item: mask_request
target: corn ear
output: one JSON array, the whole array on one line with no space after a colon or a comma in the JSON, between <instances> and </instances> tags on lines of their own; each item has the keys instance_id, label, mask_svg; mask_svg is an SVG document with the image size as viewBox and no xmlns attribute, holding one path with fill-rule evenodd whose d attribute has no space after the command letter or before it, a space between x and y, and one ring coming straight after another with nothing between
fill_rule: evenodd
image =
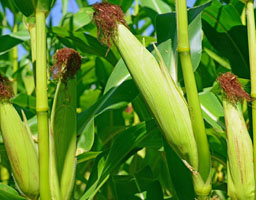
<instances>
[{"instance_id":1,"label":"corn ear","mask_svg":"<svg viewBox=\"0 0 256 200\"><path fill-rule=\"evenodd\" d=\"M13 175L18 187L24 195L31 199L36 199L39 194L39 167L37 151L30 134L24 125L13 105L6 101L0 101L0 125L4 143L10 163L12 169Z\"/></svg>"},{"instance_id":2,"label":"corn ear","mask_svg":"<svg viewBox=\"0 0 256 200\"><path fill-rule=\"evenodd\" d=\"M246 125L243 117L242 112L238 105L236 105L225 99L224 98L223 103L224 111L227 136L228 156L228 194L232 200L242 200L244 199L249 200L253 200L255 195L254 165L253 164L253 149L252 142L248 133Z\"/></svg>"},{"instance_id":3,"label":"corn ear","mask_svg":"<svg viewBox=\"0 0 256 200\"><path fill-rule=\"evenodd\" d=\"M197 171L198 167L198 162L197 149L192 129L191 121L189 115L188 107L184 98L180 93L168 72L162 69L154 57L136 38L124 25L118 24L116 37L114 41L126 65L143 96L160 127L167 141L181 158L185 161L192 171Z\"/></svg>"},{"instance_id":4,"label":"corn ear","mask_svg":"<svg viewBox=\"0 0 256 200\"><path fill-rule=\"evenodd\" d=\"M49 134L50 132L49 139L49 147L50 149L49 154L49 158L50 168L49 172L50 178L51 176L49 183L50 181L50 186L51 200L61 200L61 196L59 180L58 175L56 161L56 156L55 145L53 133L52 129L50 128Z\"/></svg>"},{"instance_id":5,"label":"corn ear","mask_svg":"<svg viewBox=\"0 0 256 200\"><path fill-rule=\"evenodd\" d=\"M55 194L56 199L61 198L61 200L65 200L70 198L74 183L76 160L75 154L76 150L77 123L76 108L77 94L76 83L76 76L75 76L81 65L81 58L78 52L72 49L66 48L58 50L54 56L55 64L51 68L52 76L54 79L58 79L58 83L54 99L51 118L51 136L50 140L51 146L51 172L55 178L58 177L58 180L53 180L51 183L54 187L51 189L57 191L51 191L52 195ZM55 168L53 167L55 162Z\"/></svg>"},{"instance_id":6,"label":"corn ear","mask_svg":"<svg viewBox=\"0 0 256 200\"><path fill-rule=\"evenodd\" d=\"M55 96L51 124L53 132L54 144L55 152L56 164L60 187L61 196L63 200L69 199L74 184L74 180L76 161L75 155L76 149L76 113L76 78L67 81L67 83L63 83L60 79L58 84Z\"/></svg>"}]
</instances>

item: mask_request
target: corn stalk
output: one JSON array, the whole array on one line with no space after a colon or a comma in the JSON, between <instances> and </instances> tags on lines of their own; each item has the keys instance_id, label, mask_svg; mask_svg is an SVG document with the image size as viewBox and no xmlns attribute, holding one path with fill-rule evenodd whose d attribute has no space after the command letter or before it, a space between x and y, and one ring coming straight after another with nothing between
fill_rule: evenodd
<instances>
[{"instance_id":1,"label":"corn stalk","mask_svg":"<svg viewBox=\"0 0 256 200\"><path fill-rule=\"evenodd\" d=\"M250 71L251 87L251 97L254 99L256 98L256 47L255 28L254 8L254 1L252 0L247 0L246 3L247 23L248 40L249 52ZM256 141L256 102L255 100L253 100L252 105L252 117L253 135L253 139ZM255 143L254 141L254 175L256 175L256 142ZM256 181L256 176L255 179Z\"/></svg>"},{"instance_id":2,"label":"corn stalk","mask_svg":"<svg viewBox=\"0 0 256 200\"><path fill-rule=\"evenodd\" d=\"M211 190L211 187L209 179L211 179L210 171L211 167L211 162L208 142L206 137L205 128L199 101L198 94L192 64L190 51L190 47L188 33L187 4L186 0L176 0L176 7L178 44L178 52L180 57L182 69L188 101L190 113L191 121L192 119L193 132L196 140L197 146L200 151L198 151L199 167L198 171L201 176L203 180L206 184L201 186L201 188L195 188L195 192L200 196L207 196Z\"/></svg>"}]
</instances>

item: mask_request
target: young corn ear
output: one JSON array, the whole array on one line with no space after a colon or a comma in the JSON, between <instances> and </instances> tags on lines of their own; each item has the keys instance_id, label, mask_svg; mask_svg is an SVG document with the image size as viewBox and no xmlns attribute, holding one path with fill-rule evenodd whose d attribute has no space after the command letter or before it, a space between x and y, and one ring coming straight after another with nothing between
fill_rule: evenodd
<instances>
[{"instance_id":1,"label":"young corn ear","mask_svg":"<svg viewBox=\"0 0 256 200\"><path fill-rule=\"evenodd\" d=\"M237 200L253 200L255 196L255 183L254 176L253 153L253 148L251 139L249 135L243 115L240 107L238 102L244 99L250 100L249 96L242 88L235 75L230 73L226 73L218 78L221 86L224 92L223 102L225 122L226 126L227 143L228 149L228 161L227 165L228 175L228 194L232 199Z\"/></svg>"},{"instance_id":2,"label":"young corn ear","mask_svg":"<svg viewBox=\"0 0 256 200\"><path fill-rule=\"evenodd\" d=\"M65 49L58 50L54 57L56 61L55 65L51 69L52 75L54 79L58 79L58 83L55 95L52 111L51 121L51 125L53 136L51 139L55 144L51 151L53 154L55 150L55 155L51 156L55 159L51 161L56 163L56 166L59 185L61 198L63 200L69 199L71 194L72 189L74 184L74 180L76 161L75 155L76 149L77 124L76 111L76 103L77 99L76 88L76 79L75 75L77 71L81 65L81 58L79 54L72 49L64 48ZM55 191L56 197L59 193ZM58 188L56 181L55 183L56 188Z\"/></svg>"},{"instance_id":3,"label":"young corn ear","mask_svg":"<svg viewBox=\"0 0 256 200\"><path fill-rule=\"evenodd\" d=\"M185 100L177 88L171 77L164 67L160 66L154 57L137 39L127 28L123 19L123 14L120 8L117 6L106 3L94 4L95 11L94 20L98 28L98 34L102 42L106 43L110 46L112 40L119 51L129 71L143 96L166 139L169 144L181 158L195 175L198 168L198 159L197 148L193 133L191 122L187 105Z\"/></svg>"},{"instance_id":4,"label":"young corn ear","mask_svg":"<svg viewBox=\"0 0 256 200\"><path fill-rule=\"evenodd\" d=\"M11 88L7 79L3 78L0 74L0 126L3 139L12 170L13 175L16 183L21 192L26 196L31 199L37 199L39 192L39 168L38 157L36 147L32 139L31 134L25 126L17 112L13 106L8 100L11 96Z\"/></svg>"}]
</instances>

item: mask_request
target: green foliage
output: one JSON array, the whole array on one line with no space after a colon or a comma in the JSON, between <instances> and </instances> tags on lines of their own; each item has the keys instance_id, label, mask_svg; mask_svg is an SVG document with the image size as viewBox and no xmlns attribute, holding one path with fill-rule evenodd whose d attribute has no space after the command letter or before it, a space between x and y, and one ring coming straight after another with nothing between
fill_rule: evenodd
<instances>
[{"instance_id":1,"label":"green foliage","mask_svg":"<svg viewBox=\"0 0 256 200\"><path fill-rule=\"evenodd\" d=\"M62 18L58 26L47 25L47 70L55 64L52 57L56 50L65 47L72 48L79 52L82 58L82 65L76 76L77 83L71 86L77 90L75 97L77 106L70 109L69 104L64 103L69 99L62 96L62 102L55 112L55 124L51 127L58 135L59 141L55 141L57 146L61 139L72 140L71 132L75 134L76 140L76 164L71 199L125 199L129 200L146 199L175 199L186 200L194 199L195 195L192 184L191 172L171 148L167 145L159 127L155 121L136 85L114 45L109 48L100 43L97 39L97 30L93 20L93 8L86 0L75 0L80 10L75 13L67 12L68 0L61 0ZM218 76L224 72L231 71L241 79L246 91L250 93L250 75L247 33L243 12L245 6L240 0L220 1L197 0L192 8L188 9L189 37L193 66L212 160L212 188L211 197L227 198L227 160L228 160L223 107L221 103L222 97L216 80ZM27 124L36 142L38 138L36 111L35 72L32 61L30 34L25 25L21 15L32 16L36 8L48 14L56 1L52 0L23 1L19 0L8 1L1 0L0 19L1 23L0 32L0 74L17 83L17 94L10 101L21 116L23 111L28 119ZM175 0L109 0L108 2L120 5L125 14L125 18L131 31L155 57L157 57L152 45L154 41L167 67L182 94L186 97L183 78L177 54L177 33L175 5ZM6 199L21 200L25 198L16 185L5 148L3 144L2 134L0 132L0 199ZM53 109L57 86L48 72L48 84L47 89L49 110ZM251 104L242 106L246 124L251 135ZM54 149L61 158L58 162L58 177L60 175L65 162L66 148ZM7 21L7 7L15 16L14 23L17 24L17 32ZM13 51L20 44L27 52L15 59ZM13 69L14 61L18 61L18 71ZM62 83L62 92L66 93L65 83Z\"/></svg>"}]
</instances>

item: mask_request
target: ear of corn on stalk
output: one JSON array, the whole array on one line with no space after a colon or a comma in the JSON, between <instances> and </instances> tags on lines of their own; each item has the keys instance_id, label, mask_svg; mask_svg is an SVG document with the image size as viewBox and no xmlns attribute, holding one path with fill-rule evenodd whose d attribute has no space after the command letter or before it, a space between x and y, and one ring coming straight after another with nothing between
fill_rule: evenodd
<instances>
[{"instance_id":1,"label":"ear of corn on stalk","mask_svg":"<svg viewBox=\"0 0 256 200\"><path fill-rule=\"evenodd\" d=\"M235 75L228 73L224 73L219 79L220 84L224 91L223 102L225 120L226 128L227 139L228 153L228 161L227 165L228 175L228 194L231 198L235 200L253 200L255 195L254 165L253 164L253 149L252 142L247 129L243 116L241 109L238 102L244 99L250 100L249 96L242 88Z\"/></svg>"},{"instance_id":2,"label":"ear of corn on stalk","mask_svg":"<svg viewBox=\"0 0 256 200\"><path fill-rule=\"evenodd\" d=\"M199 177L197 172L198 168L198 155L197 148L193 133L191 122L187 105L185 99L180 93L168 72L161 67L150 52L145 48L127 28L123 19L123 14L120 8L117 6L106 3L94 4L95 11L94 20L98 28L98 35L101 41L111 46L111 39L118 49L127 67L157 122L170 146L171 146L193 173L194 177Z\"/></svg>"},{"instance_id":3,"label":"ear of corn on stalk","mask_svg":"<svg viewBox=\"0 0 256 200\"><path fill-rule=\"evenodd\" d=\"M57 63L51 68L52 75L54 79L58 79L58 84L57 89L55 95L51 119L51 124L53 135L56 167L57 171L60 191L62 200L69 199L74 184L75 166L76 160L75 160L77 119L76 118L76 79L75 75L81 64L81 60L80 56L77 52L72 49L64 48L65 49L58 50L54 57Z\"/></svg>"},{"instance_id":4,"label":"ear of corn on stalk","mask_svg":"<svg viewBox=\"0 0 256 200\"><path fill-rule=\"evenodd\" d=\"M26 128L12 104L8 100L11 96L11 88L7 79L3 78L0 74L0 126L5 146L7 153L11 166L14 178L17 185L21 192L26 196L31 199L36 199L39 194L39 168L38 157L36 147L32 140L30 132Z\"/></svg>"}]
</instances>

